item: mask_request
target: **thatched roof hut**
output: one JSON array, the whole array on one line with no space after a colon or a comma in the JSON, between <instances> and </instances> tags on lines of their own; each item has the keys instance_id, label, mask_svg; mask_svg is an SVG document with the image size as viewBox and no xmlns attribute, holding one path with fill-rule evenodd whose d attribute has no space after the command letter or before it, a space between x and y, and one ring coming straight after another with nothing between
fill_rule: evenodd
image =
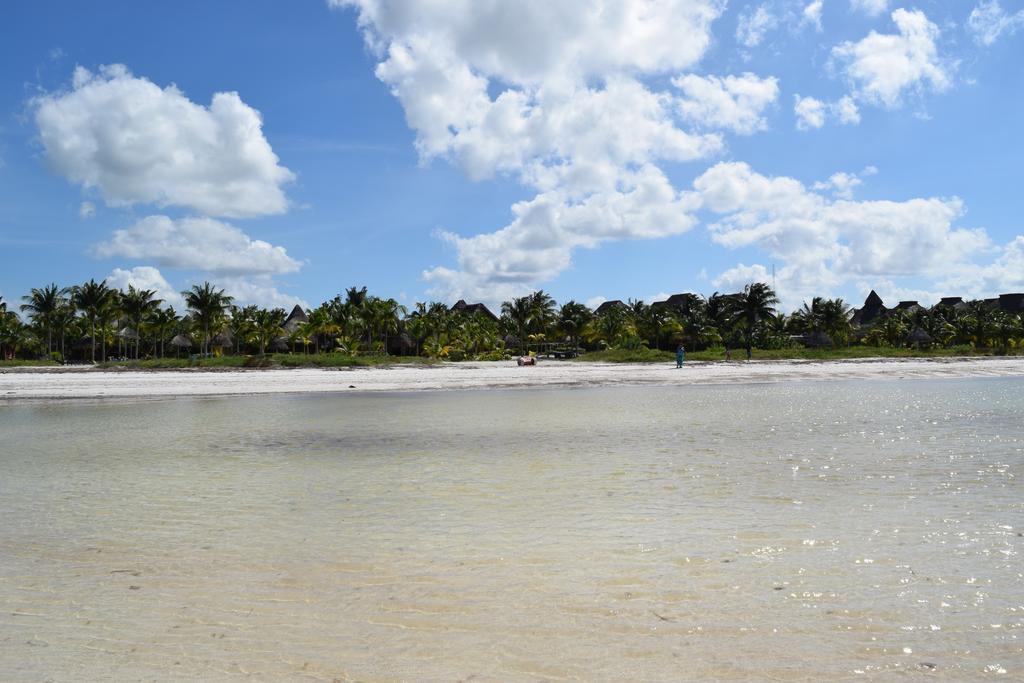
<instances>
[{"instance_id":1,"label":"thatched roof hut","mask_svg":"<svg viewBox=\"0 0 1024 683\"><path fill-rule=\"evenodd\" d=\"M1008 293L999 295L999 305L1000 309L1008 313L1013 313L1024 312L1024 293Z\"/></svg>"},{"instance_id":2,"label":"thatched roof hut","mask_svg":"<svg viewBox=\"0 0 1024 683\"><path fill-rule=\"evenodd\" d=\"M478 313L483 315L496 323L499 319L484 303L477 303L469 304L464 300L460 299L448 309L453 313L460 313L472 316Z\"/></svg>"},{"instance_id":3,"label":"thatched roof hut","mask_svg":"<svg viewBox=\"0 0 1024 683\"><path fill-rule=\"evenodd\" d=\"M224 330L215 336L211 341L212 345L223 348L227 348L233 346L233 338L229 330Z\"/></svg>"},{"instance_id":4,"label":"thatched roof hut","mask_svg":"<svg viewBox=\"0 0 1024 683\"><path fill-rule=\"evenodd\" d=\"M138 332L129 326L124 326L116 332L116 336L123 339L138 339L139 337Z\"/></svg>"},{"instance_id":5,"label":"thatched roof hut","mask_svg":"<svg viewBox=\"0 0 1024 683\"><path fill-rule=\"evenodd\" d=\"M888 311L879 295L872 289L862 307L854 310L851 320L852 324L863 326L869 325L876 320L884 316Z\"/></svg>"},{"instance_id":6,"label":"thatched roof hut","mask_svg":"<svg viewBox=\"0 0 1024 683\"><path fill-rule=\"evenodd\" d=\"M278 336L269 345L269 350L276 352L285 352L289 351L289 337L285 336Z\"/></svg>"},{"instance_id":7,"label":"thatched roof hut","mask_svg":"<svg viewBox=\"0 0 1024 683\"><path fill-rule=\"evenodd\" d=\"M932 338L926 331L919 327L915 327L907 336L906 340L908 344L911 344L919 346L932 343Z\"/></svg>"},{"instance_id":8,"label":"thatched roof hut","mask_svg":"<svg viewBox=\"0 0 1024 683\"><path fill-rule=\"evenodd\" d=\"M595 310L595 314L602 315L613 309L627 310L629 306L620 300L609 300L611 301L606 301L599 305Z\"/></svg>"},{"instance_id":9,"label":"thatched roof hut","mask_svg":"<svg viewBox=\"0 0 1024 683\"><path fill-rule=\"evenodd\" d=\"M193 344L192 340L188 337L182 334L178 334L169 341L170 345L175 347L182 348L190 348Z\"/></svg>"},{"instance_id":10,"label":"thatched roof hut","mask_svg":"<svg viewBox=\"0 0 1024 683\"><path fill-rule=\"evenodd\" d=\"M300 326L308 322L308 317L304 310L299 305L295 305L287 318L281 327L290 335L296 332Z\"/></svg>"}]
</instances>

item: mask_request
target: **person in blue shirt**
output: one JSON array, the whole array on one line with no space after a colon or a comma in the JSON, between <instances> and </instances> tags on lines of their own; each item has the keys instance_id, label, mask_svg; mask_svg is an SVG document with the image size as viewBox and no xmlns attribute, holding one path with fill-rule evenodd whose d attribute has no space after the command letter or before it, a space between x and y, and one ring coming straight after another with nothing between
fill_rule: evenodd
<instances>
[{"instance_id":1,"label":"person in blue shirt","mask_svg":"<svg viewBox=\"0 0 1024 683\"><path fill-rule=\"evenodd\" d=\"M676 358L677 368L681 368L685 359L685 347L681 343L676 350Z\"/></svg>"}]
</instances>

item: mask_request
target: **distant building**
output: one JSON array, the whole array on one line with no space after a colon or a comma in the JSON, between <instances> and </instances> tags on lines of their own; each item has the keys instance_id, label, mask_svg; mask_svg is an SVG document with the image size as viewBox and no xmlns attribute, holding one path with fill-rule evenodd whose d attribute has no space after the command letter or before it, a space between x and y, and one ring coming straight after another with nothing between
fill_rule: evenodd
<instances>
[{"instance_id":1,"label":"distant building","mask_svg":"<svg viewBox=\"0 0 1024 683\"><path fill-rule=\"evenodd\" d=\"M868 327L880 320L896 312L912 315L919 310L934 310L942 308L957 310L965 308L967 304L962 297L944 297L934 306L929 309L921 305L916 301L901 301L892 309L887 309L881 299L873 289L866 299L862 307L854 310L851 320L853 325L861 328ZM983 302L992 308L1012 314L1024 313L1024 293L1006 293L994 298L984 299Z\"/></svg>"},{"instance_id":2,"label":"distant building","mask_svg":"<svg viewBox=\"0 0 1024 683\"><path fill-rule=\"evenodd\" d=\"M627 310L629 306L620 300L609 300L611 301L606 301L601 304L594 310L597 315L602 315L613 309Z\"/></svg>"},{"instance_id":3,"label":"distant building","mask_svg":"<svg viewBox=\"0 0 1024 683\"><path fill-rule=\"evenodd\" d=\"M308 316L300 305L295 305L283 324L282 327L288 335L294 334L302 325L308 322Z\"/></svg>"},{"instance_id":4,"label":"distant building","mask_svg":"<svg viewBox=\"0 0 1024 683\"><path fill-rule=\"evenodd\" d=\"M454 313L460 313L472 316L478 313L483 315L492 321L496 322L500 319L482 303L467 304L465 300L460 300L451 306L449 310Z\"/></svg>"},{"instance_id":5,"label":"distant building","mask_svg":"<svg viewBox=\"0 0 1024 683\"><path fill-rule=\"evenodd\" d=\"M851 321L854 326L867 326L884 317L888 311L879 295L873 289L866 299L862 307L854 310Z\"/></svg>"}]
</instances>

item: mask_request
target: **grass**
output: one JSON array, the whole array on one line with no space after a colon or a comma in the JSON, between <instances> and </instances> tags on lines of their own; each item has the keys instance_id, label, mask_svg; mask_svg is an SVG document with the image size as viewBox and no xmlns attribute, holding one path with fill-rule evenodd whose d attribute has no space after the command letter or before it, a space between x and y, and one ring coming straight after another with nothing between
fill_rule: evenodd
<instances>
[{"instance_id":1,"label":"grass","mask_svg":"<svg viewBox=\"0 0 1024 683\"><path fill-rule=\"evenodd\" d=\"M0 360L0 368L9 367L29 367L38 366L45 367L58 365L54 360L33 360L15 359L13 360Z\"/></svg>"},{"instance_id":2,"label":"grass","mask_svg":"<svg viewBox=\"0 0 1024 683\"><path fill-rule=\"evenodd\" d=\"M959 346L946 349L922 350L884 347L852 346L835 349L788 348L784 349L754 349L752 359L757 360L829 360L883 358L922 358L1000 355L993 349L974 349L968 346ZM574 360L588 362L634 363L650 363L675 362L675 352L650 349L611 349L583 354ZM718 347L705 350L686 353L686 361L725 361L724 348ZM732 360L746 360L746 354L744 349L733 349ZM1018 349L1009 355L1021 355Z\"/></svg>"},{"instance_id":3,"label":"grass","mask_svg":"<svg viewBox=\"0 0 1024 683\"><path fill-rule=\"evenodd\" d=\"M438 361L417 357L389 356L354 356L337 353L317 354L268 354L264 356L224 356L191 360L187 358L171 358L124 361L109 361L96 366L107 369L186 369L201 368L212 369L293 367L368 367L397 365L401 364L422 365L434 364Z\"/></svg>"}]
</instances>

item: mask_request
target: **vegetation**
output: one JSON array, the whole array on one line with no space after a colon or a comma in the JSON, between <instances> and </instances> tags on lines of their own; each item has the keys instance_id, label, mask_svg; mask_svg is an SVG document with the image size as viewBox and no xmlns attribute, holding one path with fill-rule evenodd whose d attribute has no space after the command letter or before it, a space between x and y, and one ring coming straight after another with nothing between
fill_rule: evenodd
<instances>
[{"instance_id":1,"label":"vegetation","mask_svg":"<svg viewBox=\"0 0 1024 683\"><path fill-rule=\"evenodd\" d=\"M678 295L666 302L608 302L594 311L575 300L560 305L543 290L502 303L500 319L479 305L450 307L440 302L417 302L410 312L394 300L371 295L365 287L353 287L310 310L237 306L225 291L206 281L182 293L188 310L182 315L149 292L130 286L123 292L93 280L65 288L53 282L24 296L17 311L0 297L0 364L87 362L131 368L308 366L335 367L401 362L500 360L513 354L552 353L608 362L670 362L676 345L685 344L688 360L723 360L728 353L738 358L809 359L972 354L1018 354L1024 351L1024 317L983 300L927 309L911 306L883 312L867 326L855 324L851 307L844 300L816 297L788 316L777 310L777 294L765 283L752 283L736 294Z\"/></svg>"}]
</instances>

